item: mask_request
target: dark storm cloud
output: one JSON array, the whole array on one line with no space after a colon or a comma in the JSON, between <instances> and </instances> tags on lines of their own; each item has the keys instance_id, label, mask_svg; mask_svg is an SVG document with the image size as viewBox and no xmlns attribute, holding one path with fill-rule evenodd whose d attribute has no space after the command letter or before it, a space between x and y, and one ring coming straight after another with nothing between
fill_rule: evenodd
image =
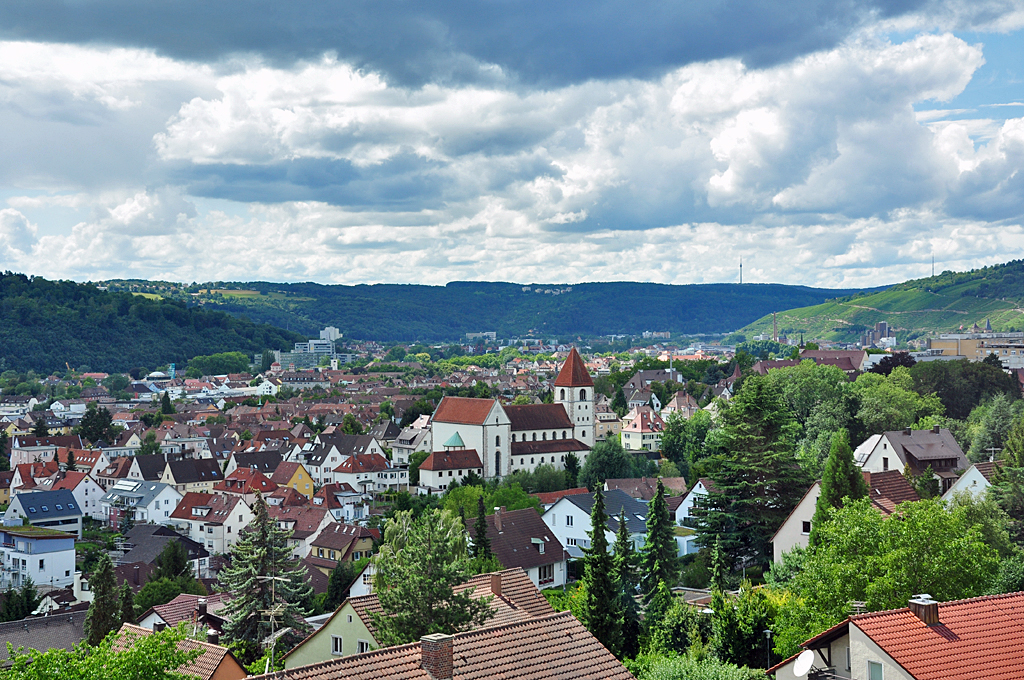
<instances>
[{"instance_id":1,"label":"dark storm cloud","mask_svg":"<svg viewBox=\"0 0 1024 680\"><path fill-rule=\"evenodd\" d=\"M434 81L460 82L487 79L489 72L480 65L497 64L525 82L555 85L616 77L650 77L681 64L725 57L741 57L751 65L768 65L835 45L869 18L896 16L918 9L926 0L786 0L770 3L725 0L693 2L605 0L597 2L482 0L418 3L389 0L211 2L207 0L149 3L126 0L62 2L55 0L7 0L0 4L0 34L3 38L148 47L175 58L208 61L239 52L254 52L278 63L310 58L335 50L341 59L385 74L392 82L411 85Z\"/></svg>"}]
</instances>

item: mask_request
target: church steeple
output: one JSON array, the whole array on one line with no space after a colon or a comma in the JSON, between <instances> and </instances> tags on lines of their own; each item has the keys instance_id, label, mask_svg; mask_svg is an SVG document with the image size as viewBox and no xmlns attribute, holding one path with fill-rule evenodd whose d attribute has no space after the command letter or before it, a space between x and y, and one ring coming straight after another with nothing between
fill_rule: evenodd
<instances>
[{"instance_id":1,"label":"church steeple","mask_svg":"<svg viewBox=\"0 0 1024 680\"><path fill-rule=\"evenodd\" d=\"M572 347L568 357L554 383L556 387L593 387L594 384L586 367L575 347Z\"/></svg>"},{"instance_id":2,"label":"church steeple","mask_svg":"<svg viewBox=\"0 0 1024 680\"><path fill-rule=\"evenodd\" d=\"M595 440L594 423L594 383L581 357L574 346L554 382L554 401L564 407L574 427L573 436L588 446L593 446Z\"/></svg>"}]
</instances>

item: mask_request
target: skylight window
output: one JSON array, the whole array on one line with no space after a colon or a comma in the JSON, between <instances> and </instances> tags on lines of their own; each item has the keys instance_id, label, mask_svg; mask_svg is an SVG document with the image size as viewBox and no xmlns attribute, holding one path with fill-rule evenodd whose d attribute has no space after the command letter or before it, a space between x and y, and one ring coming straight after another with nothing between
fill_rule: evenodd
<instances>
[{"instance_id":1,"label":"skylight window","mask_svg":"<svg viewBox=\"0 0 1024 680\"><path fill-rule=\"evenodd\" d=\"M58 511L62 511L63 510L63 506L57 503L56 508Z\"/></svg>"},{"instance_id":2,"label":"skylight window","mask_svg":"<svg viewBox=\"0 0 1024 680\"><path fill-rule=\"evenodd\" d=\"M74 509L75 507L73 503L68 503L68 508L70 509Z\"/></svg>"},{"instance_id":3,"label":"skylight window","mask_svg":"<svg viewBox=\"0 0 1024 680\"><path fill-rule=\"evenodd\" d=\"M29 507L29 511L30 513L34 513L36 512L36 508L34 507Z\"/></svg>"},{"instance_id":4,"label":"skylight window","mask_svg":"<svg viewBox=\"0 0 1024 680\"><path fill-rule=\"evenodd\" d=\"M41 506L42 511L44 512L48 512L48 506Z\"/></svg>"}]
</instances>

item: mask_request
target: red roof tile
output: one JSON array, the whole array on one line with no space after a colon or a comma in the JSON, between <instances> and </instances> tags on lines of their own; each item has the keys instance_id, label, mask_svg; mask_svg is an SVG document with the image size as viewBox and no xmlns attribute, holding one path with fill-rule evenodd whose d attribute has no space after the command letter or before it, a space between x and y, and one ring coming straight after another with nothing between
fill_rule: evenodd
<instances>
[{"instance_id":1,"label":"red roof tile","mask_svg":"<svg viewBox=\"0 0 1024 680\"><path fill-rule=\"evenodd\" d=\"M565 496L571 495L584 494L590 492L585 486L576 488L558 491L535 493L531 495L539 499L542 505L546 505L553 504Z\"/></svg>"},{"instance_id":2,"label":"red roof tile","mask_svg":"<svg viewBox=\"0 0 1024 680\"><path fill-rule=\"evenodd\" d=\"M433 471L463 469L482 469L482 463L476 449L456 449L454 450L433 452L420 464L419 469Z\"/></svg>"},{"instance_id":3,"label":"red roof tile","mask_svg":"<svg viewBox=\"0 0 1024 680\"><path fill-rule=\"evenodd\" d=\"M480 425L487 417L495 403L493 399L484 399L444 396L432 416L432 420L437 422Z\"/></svg>"},{"instance_id":4,"label":"red roof tile","mask_svg":"<svg viewBox=\"0 0 1024 680\"><path fill-rule=\"evenodd\" d=\"M334 471L341 473L358 473L375 472L390 469L390 464L387 459L379 454L354 454L345 459Z\"/></svg>"},{"instance_id":5,"label":"red roof tile","mask_svg":"<svg viewBox=\"0 0 1024 680\"><path fill-rule=\"evenodd\" d=\"M558 387L592 387L594 383L582 359L574 346L570 352L557 377L554 384Z\"/></svg>"},{"instance_id":6,"label":"red roof tile","mask_svg":"<svg viewBox=\"0 0 1024 680\"><path fill-rule=\"evenodd\" d=\"M534 404L536 405L505 406L504 409L511 422L512 431L570 429L574 426L562 404Z\"/></svg>"}]
</instances>

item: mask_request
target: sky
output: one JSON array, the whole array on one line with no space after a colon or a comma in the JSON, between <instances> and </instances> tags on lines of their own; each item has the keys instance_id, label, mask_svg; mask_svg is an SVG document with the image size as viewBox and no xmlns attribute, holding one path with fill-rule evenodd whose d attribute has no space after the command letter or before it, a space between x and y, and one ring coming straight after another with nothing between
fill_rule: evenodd
<instances>
[{"instance_id":1,"label":"sky","mask_svg":"<svg viewBox=\"0 0 1024 680\"><path fill-rule=\"evenodd\" d=\"M932 270L964 270L1024 257L1024 0L778 0L774 2L606 0L289 1L6 0L0 4L0 268L53 278L87 280L134 278L182 281L291 281L442 284L456 280L568 283L623 280L681 284L736 281L741 259L744 280L830 287L876 286L929 275Z\"/></svg>"}]
</instances>

